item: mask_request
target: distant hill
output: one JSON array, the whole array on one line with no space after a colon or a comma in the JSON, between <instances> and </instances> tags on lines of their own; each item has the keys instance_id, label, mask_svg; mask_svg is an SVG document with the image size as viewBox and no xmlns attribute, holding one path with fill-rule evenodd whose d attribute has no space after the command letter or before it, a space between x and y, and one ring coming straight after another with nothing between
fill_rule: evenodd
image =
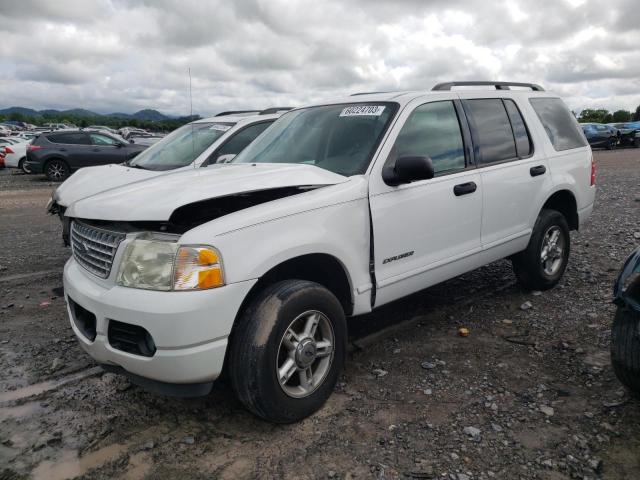
<instances>
[{"instance_id":1,"label":"distant hill","mask_svg":"<svg viewBox=\"0 0 640 480\"><path fill-rule=\"evenodd\" d=\"M19 113L30 117L55 116L66 115L77 117L97 117L106 116L129 119L133 118L138 120L151 121L163 121L171 119L175 117L165 115L153 109L143 109L132 114L122 113L100 114L89 110L76 108L76 109L63 110L47 109L38 111L33 109L22 107L14 106L0 110L0 115L9 115L15 113Z\"/></svg>"}]
</instances>

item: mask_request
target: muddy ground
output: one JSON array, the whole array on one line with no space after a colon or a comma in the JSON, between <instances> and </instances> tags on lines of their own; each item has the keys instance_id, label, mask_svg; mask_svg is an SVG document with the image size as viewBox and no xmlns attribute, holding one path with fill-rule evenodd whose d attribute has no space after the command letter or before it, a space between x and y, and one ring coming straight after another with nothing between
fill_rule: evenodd
<instances>
[{"instance_id":1,"label":"muddy ground","mask_svg":"<svg viewBox=\"0 0 640 480\"><path fill-rule=\"evenodd\" d=\"M102 372L78 346L67 321L61 287L61 270L70 252L61 245L58 220L43 213L53 186L40 177L0 172L0 479L29 478L52 480L80 476L87 478L331 478L554 479L579 478L640 479L640 401L631 399L612 373L608 353L613 307L610 302L613 279L626 256L640 240L640 182L640 150L597 151L599 199L590 224L572 238L572 255L566 275L558 287L545 293L523 293L516 285L509 263L503 260L383 308L371 315L351 320L351 352L346 371L330 401L318 414L296 425L276 426L260 421L244 411L225 384L219 384L207 398L184 400L151 395L117 376ZM456 332L461 325L470 329L470 336L461 339Z\"/></svg>"}]
</instances>

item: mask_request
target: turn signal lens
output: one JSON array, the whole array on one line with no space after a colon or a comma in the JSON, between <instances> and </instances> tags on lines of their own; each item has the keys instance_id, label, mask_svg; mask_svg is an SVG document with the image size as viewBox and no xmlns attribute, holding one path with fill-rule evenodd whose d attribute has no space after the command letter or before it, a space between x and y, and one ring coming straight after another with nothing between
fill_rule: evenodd
<instances>
[{"instance_id":1,"label":"turn signal lens","mask_svg":"<svg viewBox=\"0 0 640 480\"><path fill-rule=\"evenodd\" d=\"M176 256L174 270L174 290L191 290L217 288L224 285L224 281L222 267L219 253L214 249L210 247L183 247L179 248Z\"/></svg>"}]
</instances>

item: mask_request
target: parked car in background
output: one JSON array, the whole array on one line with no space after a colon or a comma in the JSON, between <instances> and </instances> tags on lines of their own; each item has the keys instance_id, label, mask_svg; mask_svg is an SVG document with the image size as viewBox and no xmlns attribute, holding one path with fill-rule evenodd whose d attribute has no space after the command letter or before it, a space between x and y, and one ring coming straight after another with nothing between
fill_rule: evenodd
<instances>
[{"instance_id":1,"label":"parked car in background","mask_svg":"<svg viewBox=\"0 0 640 480\"><path fill-rule=\"evenodd\" d=\"M593 148L605 148L610 150L615 148L619 142L617 129L607 124L593 123L582 123L581 126L590 146Z\"/></svg>"},{"instance_id":2,"label":"parked car in background","mask_svg":"<svg viewBox=\"0 0 640 480\"><path fill-rule=\"evenodd\" d=\"M533 84L516 84L531 90L508 90L506 82L454 82L435 86L432 90L357 95L311 105L285 114L228 164L179 172L114 189L74 202L65 213L72 223L72 256L64 268L64 291L71 325L79 343L96 361L153 390L180 395L206 395L224 367L234 392L251 413L280 424L298 421L318 410L333 391L347 357L347 317L368 313L381 306L499 259L511 258L519 284L532 291L553 288L561 279L569 260L571 236L592 213L595 195L595 166L590 148L573 115L560 98ZM477 87L473 90L451 91L456 86Z\"/></svg>"},{"instance_id":3,"label":"parked car in background","mask_svg":"<svg viewBox=\"0 0 640 480\"><path fill-rule=\"evenodd\" d=\"M44 173L50 181L63 181L73 172L83 167L121 163L130 160L144 150L146 146L131 144L123 140L102 132L89 132L78 130L66 130L40 134L27 148L27 157L25 165L33 173Z\"/></svg>"},{"instance_id":4,"label":"parked car in background","mask_svg":"<svg viewBox=\"0 0 640 480\"><path fill-rule=\"evenodd\" d=\"M20 143L25 140L15 137L0 137L0 146L5 145L11 145L15 144Z\"/></svg>"},{"instance_id":5,"label":"parked car in background","mask_svg":"<svg viewBox=\"0 0 640 480\"><path fill-rule=\"evenodd\" d=\"M63 240L68 244L68 232L69 224L64 215L65 210L74 202L89 196L127 184L138 182L164 174L227 162L239 153L275 121L281 115L266 109L262 115L242 116L226 115L197 120L174 131L152 146L131 161L120 164L86 168L80 170L56 189L47 208L50 213L59 215L63 225Z\"/></svg>"},{"instance_id":6,"label":"parked car in background","mask_svg":"<svg viewBox=\"0 0 640 480\"><path fill-rule=\"evenodd\" d=\"M636 148L640 148L640 122L629 122L625 123L613 123L607 124L617 130L619 145L624 146L632 146Z\"/></svg>"},{"instance_id":7,"label":"parked car in background","mask_svg":"<svg viewBox=\"0 0 640 480\"><path fill-rule=\"evenodd\" d=\"M150 146L160 141L165 137L159 136L148 135L140 136L130 136L129 139L130 142L135 144L142 145Z\"/></svg>"},{"instance_id":8,"label":"parked car in background","mask_svg":"<svg viewBox=\"0 0 640 480\"><path fill-rule=\"evenodd\" d=\"M4 147L0 147L0 150L4 150L5 160L5 167L20 169L25 173L31 173L26 164L26 151L28 146L31 142L31 140L24 140L24 141L10 145L5 145Z\"/></svg>"},{"instance_id":9,"label":"parked car in background","mask_svg":"<svg viewBox=\"0 0 640 480\"><path fill-rule=\"evenodd\" d=\"M48 129L51 130L64 130L71 129L72 127L69 125L62 123L45 123L44 122L43 127ZM78 128L74 126L73 129L74 128Z\"/></svg>"},{"instance_id":10,"label":"parked car in background","mask_svg":"<svg viewBox=\"0 0 640 480\"><path fill-rule=\"evenodd\" d=\"M36 137L39 133L27 131L23 131L13 135L13 138L18 138L26 140L31 140Z\"/></svg>"},{"instance_id":11,"label":"parked car in background","mask_svg":"<svg viewBox=\"0 0 640 480\"><path fill-rule=\"evenodd\" d=\"M617 306L611 333L611 359L614 370L619 380L635 394L640 394L640 247L628 257L614 285L614 302Z\"/></svg>"},{"instance_id":12,"label":"parked car in background","mask_svg":"<svg viewBox=\"0 0 640 480\"><path fill-rule=\"evenodd\" d=\"M94 130L95 131L103 131L113 135L118 134L116 130L111 128L107 126L96 125L92 125L87 127L83 128L83 130L88 131Z\"/></svg>"}]
</instances>

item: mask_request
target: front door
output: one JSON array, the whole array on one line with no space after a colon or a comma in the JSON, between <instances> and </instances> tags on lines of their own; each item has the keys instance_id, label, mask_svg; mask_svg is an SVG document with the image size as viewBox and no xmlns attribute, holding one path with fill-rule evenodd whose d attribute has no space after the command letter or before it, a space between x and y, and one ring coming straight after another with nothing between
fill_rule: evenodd
<instances>
[{"instance_id":1,"label":"front door","mask_svg":"<svg viewBox=\"0 0 640 480\"><path fill-rule=\"evenodd\" d=\"M91 150L91 154L87 156L87 166L94 165L101 165L117 163L121 163L126 160L123 145L115 139L99 133L91 133L89 134L92 146Z\"/></svg>"},{"instance_id":2,"label":"front door","mask_svg":"<svg viewBox=\"0 0 640 480\"><path fill-rule=\"evenodd\" d=\"M459 103L452 98L427 102L418 100L404 109L389 140L395 136L392 148L387 152L384 167L393 166L397 158L414 155L429 156L434 164L435 178L397 186L389 186L380 181L380 169L371 173L370 204L373 227L375 270L377 288L375 305L377 306L439 282L465 271L465 260L481 250L480 236L482 215L482 185L480 175L472 164L466 122Z\"/></svg>"}]
</instances>

